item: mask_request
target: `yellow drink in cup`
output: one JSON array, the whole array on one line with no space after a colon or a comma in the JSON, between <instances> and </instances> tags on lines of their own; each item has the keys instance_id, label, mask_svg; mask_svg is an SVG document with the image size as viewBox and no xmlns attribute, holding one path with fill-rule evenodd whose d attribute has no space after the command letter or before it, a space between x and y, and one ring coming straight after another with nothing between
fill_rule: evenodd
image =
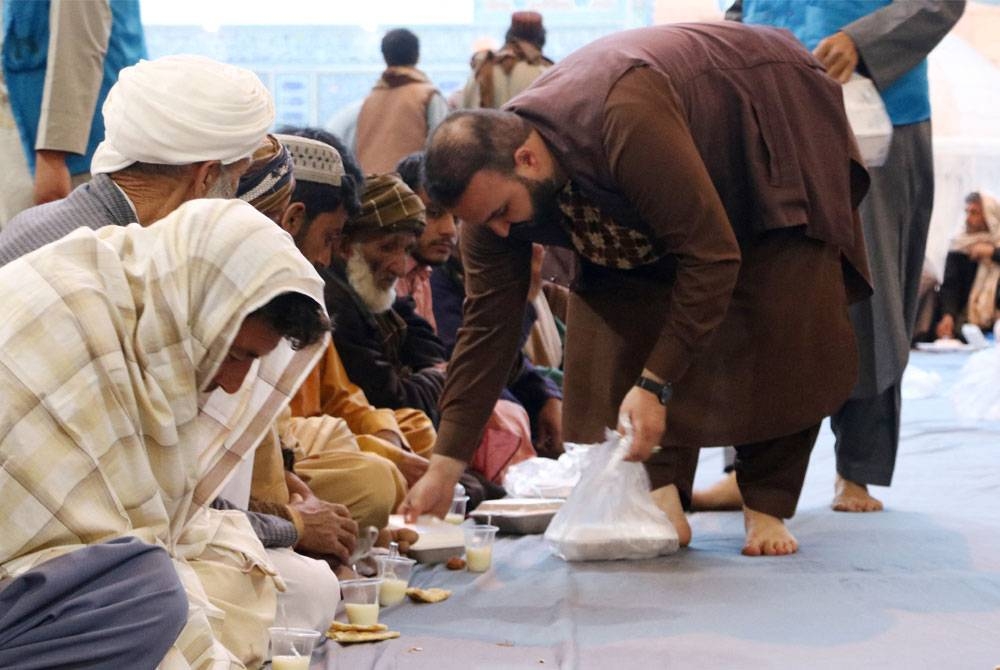
<instances>
[{"instance_id":1,"label":"yellow drink in cup","mask_svg":"<svg viewBox=\"0 0 1000 670\"><path fill-rule=\"evenodd\" d=\"M397 604L405 600L405 593L408 586L412 571L416 560L398 555L398 546L391 542L388 556L380 556L376 557L382 582L379 592L379 602L382 607L389 607Z\"/></svg>"},{"instance_id":2,"label":"yellow drink in cup","mask_svg":"<svg viewBox=\"0 0 1000 670\"><path fill-rule=\"evenodd\" d=\"M273 656L271 662L272 670L309 670L310 660L310 656Z\"/></svg>"},{"instance_id":3,"label":"yellow drink in cup","mask_svg":"<svg viewBox=\"0 0 1000 670\"><path fill-rule=\"evenodd\" d=\"M273 670L308 670L314 646L320 635L319 631L309 629L269 627L271 663Z\"/></svg>"},{"instance_id":4,"label":"yellow drink in cup","mask_svg":"<svg viewBox=\"0 0 1000 670\"><path fill-rule=\"evenodd\" d=\"M462 523L465 519L467 506L469 498L468 496L458 496L454 497L449 511L444 518L446 522L458 525Z\"/></svg>"},{"instance_id":5,"label":"yellow drink in cup","mask_svg":"<svg viewBox=\"0 0 1000 670\"><path fill-rule=\"evenodd\" d=\"M368 579L355 579L341 581L340 586L345 609L349 622L353 624L370 625L378 622L379 608L379 591L383 580L379 578L370 578Z\"/></svg>"},{"instance_id":6,"label":"yellow drink in cup","mask_svg":"<svg viewBox=\"0 0 1000 670\"><path fill-rule=\"evenodd\" d=\"M485 572L491 567L492 559L492 549L498 527L490 525L481 524L470 526L463 526L467 567L469 572Z\"/></svg>"},{"instance_id":7,"label":"yellow drink in cup","mask_svg":"<svg viewBox=\"0 0 1000 670\"><path fill-rule=\"evenodd\" d=\"M477 547L466 549L466 558L468 571L473 572L485 572L490 568L492 560L492 547Z\"/></svg>"},{"instance_id":8,"label":"yellow drink in cup","mask_svg":"<svg viewBox=\"0 0 1000 670\"><path fill-rule=\"evenodd\" d=\"M390 578L384 580L380 590L379 601L381 605L386 607L396 605L404 600L408 583L405 579Z\"/></svg>"},{"instance_id":9,"label":"yellow drink in cup","mask_svg":"<svg viewBox=\"0 0 1000 670\"><path fill-rule=\"evenodd\" d=\"M346 603L345 608L350 624L367 625L372 625L378 623L379 607L379 603Z\"/></svg>"}]
</instances>

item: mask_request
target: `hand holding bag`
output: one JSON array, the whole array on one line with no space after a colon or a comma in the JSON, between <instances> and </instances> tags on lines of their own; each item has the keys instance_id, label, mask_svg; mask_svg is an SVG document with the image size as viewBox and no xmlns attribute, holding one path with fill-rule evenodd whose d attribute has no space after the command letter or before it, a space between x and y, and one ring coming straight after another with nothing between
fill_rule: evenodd
<instances>
[{"instance_id":1,"label":"hand holding bag","mask_svg":"<svg viewBox=\"0 0 1000 670\"><path fill-rule=\"evenodd\" d=\"M580 480L563 506L553 519L544 536L556 554L568 561L643 559L676 552L679 546L677 533L664 512L657 507L650 496L650 483L643 464L624 460L630 441L609 429L604 443L593 446Z\"/></svg>"}]
</instances>

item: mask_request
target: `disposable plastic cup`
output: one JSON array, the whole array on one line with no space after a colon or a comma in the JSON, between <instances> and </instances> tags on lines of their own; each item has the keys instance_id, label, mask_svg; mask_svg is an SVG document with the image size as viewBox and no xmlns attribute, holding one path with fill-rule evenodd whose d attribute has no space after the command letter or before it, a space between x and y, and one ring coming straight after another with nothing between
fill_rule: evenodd
<instances>
[{"instance_id":1,"label":"disposable plastic cup","mask_svg":"<svg viewBox=\"0 0 1000 670\"><path fill-rule=\"evenodd\" d=\"M379 614L379 594L382 578L368 578L366 579L345 580L340 582L342 597L349 622L353 624L370 625L377 623Z\"/></svg>"},{"instance_id":2,"label":"disposable plastic cup","mask_svg":"<svg viewBox=\"0 0 1000 670\"><path fill-rule=\"evenodd\" d=\"M379 568L379 575L382 581L379 591L379 602L381 606L386 607L396 605L404 600L406 590L408 586L412 571L416 560L404 557L396 557L380 556L376 558Z\"/></svg>"},{"instance_id":3,"label":"disposable plastic cup","mask_svg":"<svg viewBox=\"0 0 1000 670\"><path fill-rule=\"evenodd\" d=\"M465 520L467 504L469 499L469 496L456 496L453 500L449 511L445 517L445 521L456 525L461 524Z\"/></svg>"},{"instance_id":4,"label":"disposable plastic cup","mask_svg":"<svg viewBox=\"0 0 1000 670\"><path fill-rule=\"evenodd\" d=\"M491 567L493 546L498 527L491 525L480 524L463 526L467 570L471 572L485 572Z\"/></svg>"},{"instance_id":5,"label":"disposable plastic cup","mask_svg":"<svg viewBox=\"0 0 1000 670\"><path fill-rule=\"evenodd\" d=\"M272 627L268 629L270 634L271 662L273 670L309 670L311 655L315 645L320 635L319 631L309 629Z\"/></svg>"}]
</instances>

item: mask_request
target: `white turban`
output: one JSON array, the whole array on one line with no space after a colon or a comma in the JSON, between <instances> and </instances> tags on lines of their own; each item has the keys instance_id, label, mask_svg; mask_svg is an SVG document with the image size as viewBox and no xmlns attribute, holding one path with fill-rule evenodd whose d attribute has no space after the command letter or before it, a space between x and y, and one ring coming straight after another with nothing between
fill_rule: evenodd
<instances>
[{"instance_id":1,"label":"white turban","mask_svg":"<svg viewBox=\"0 0 1000 670\"><path fill-rule=\"evenodd\" d=\"M150 61L142 61L121 71L104 104L105 140L98 146L90 168L93 174L116 172L135 162L170 165L185 165L216 159L226 165L251 155L263 139L275 116L272 97L258 77L249 70L196 55L173 55Z\"/></svg>"}]
</instances>

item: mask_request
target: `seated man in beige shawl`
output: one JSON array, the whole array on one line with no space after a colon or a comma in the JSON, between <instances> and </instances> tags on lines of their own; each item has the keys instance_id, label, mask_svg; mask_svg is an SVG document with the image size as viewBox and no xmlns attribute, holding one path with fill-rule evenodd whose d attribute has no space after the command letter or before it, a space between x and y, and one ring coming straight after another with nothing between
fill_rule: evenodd
<instances>
[{"instance_id":1,"label":"seated man in beige shawl","mask_svg":"<svg viewBox=\"0 0 1000 670\"><path fill-rule=\"evenodd\" d=\"M0 269L0 300L7 309L0 337L0 494L6 510L0 521L0 578L14 578L46 562L119 537L132 537L165 549L189 597L187 622L160 667L241 667L262 663L280 582L244 514L208 508L239 460L248 457L322 351L329 325L322 306L322 281L286 235L245 203L201 199L184 205L154 226L108 226L97 231L82 229ZM199 567L205 562L219 566L208 583ZM228 602L208 596L225 581ZM79 667L83 657L64 665Z\"/></svg>"},{"instance_id":2,"label":"seated man in beige shawl","mask_svg":"<svg viewBox=\"0 0 1000 670\"><path fill-rule=\"evenodd\" d=\"M938 338L947 339L959 337L962 324L971 323L985 330L991 329L997 318L997 286L1000 279L1000 203L986 193L972 192L965 198L966 219L964 232L952 239L946 259L944 276L939 294L941 314L934 330Z\"/></svg>"}]
</instances>

